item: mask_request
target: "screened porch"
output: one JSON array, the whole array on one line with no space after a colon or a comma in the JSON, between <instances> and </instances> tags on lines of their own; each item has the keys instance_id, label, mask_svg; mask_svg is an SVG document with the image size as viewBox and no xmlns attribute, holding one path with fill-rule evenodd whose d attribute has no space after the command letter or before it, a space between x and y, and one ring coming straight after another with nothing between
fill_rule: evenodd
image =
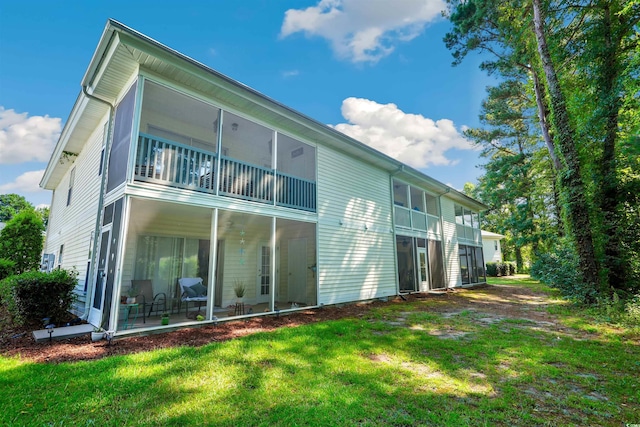
<instances>
[{"instance_id":1,"label":"screened porch","mask_svg":"<svg viewBox=\"0 0 640 427\"><path fill-rule=\"evenodd\" d=\"M218 195L314 212L316 211L316 152L315 147L237 115L220 109L202 101L147 80L144 85L144 91L133 175L135 181L146 182Z\"/></svg>"},{"instance_id":2,"label":"screened porch","mask_svg":"<svg viewBox=\"0 0 640 427\"><path fill-rule=\"evenodd\" d=\"M316 224L236 212L201 208L184 205L132 198L118 309L118 330L138 329L162 325L162 315L167 313L169 326L216 320L245 315L266 314L316 305L317 292L316 277ZM275 254L272 245L272 232L275 220ZM211 225L217 222L215 234ZM126 300L135 295L136 301Z\"/></svg>"}]
</instances>

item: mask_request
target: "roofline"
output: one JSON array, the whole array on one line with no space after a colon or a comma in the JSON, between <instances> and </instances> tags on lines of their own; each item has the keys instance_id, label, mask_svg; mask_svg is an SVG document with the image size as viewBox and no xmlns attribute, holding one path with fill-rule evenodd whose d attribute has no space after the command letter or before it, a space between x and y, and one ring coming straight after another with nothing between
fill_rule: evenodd
<instances>
[{"instance_id":1,"label":"roofline","mask_svg":"<svg viewBox=\"0 0 640 427\"><path fill-rule=\"evenodd\" d=\"M400 169L404 172L443 190L442 194L453 193L458 200L475 206L480 210L487 210L488 206L476 200L430 176L371 147L321 122L271 98L252 88L219 72L208 66L163 44L152 38L114 19L109 18L104 29L99 42L81 82L82 86L90 87L114 38L114 32L121 32L138 39L182 60L222 80L239 89L264 100L299 119L304 123L310 124L324 132L390 164L388 171ZM81 91L72 110L72 115L79 105L83 95ZM69 121L67 122L59 140L65 135ZM45 181L44 175L40 185L42 186ZM45 176L51 175L45 172Z\"/></svg>"},{"instance_id":2,"label":"roofline","mask_svg":"<svg viewBox=\"0 0 640 427\"><path fill-rule=\"evenodd\" d=\"M211 74L240 89L248 92L276 106L301 119L305 122L309 122L334 136L391 164L391 169L396 169L402 166L417 177L429 182L432 185L446 189L448 193L453 192L464 202L477 206L481 210L487 210L488 206L443 183L442 182L383 153L343 133L272 98L254 89L249 86L229 77L202 63L176 50L169 47L146 35L116 20L109 18L105 30L105 34L111 26L132 36L136 37L201 69L206 72Z\"/></svg>"}]
</instances>

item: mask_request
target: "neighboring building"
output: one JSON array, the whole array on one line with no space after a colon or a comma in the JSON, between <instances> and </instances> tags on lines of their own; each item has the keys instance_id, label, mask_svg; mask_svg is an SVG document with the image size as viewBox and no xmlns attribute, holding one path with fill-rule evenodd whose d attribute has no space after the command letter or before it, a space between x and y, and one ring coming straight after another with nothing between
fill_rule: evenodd
<instances>
[{"instance_id":1,"label":"neighboring building","mask_svg":"<svg viewBox=\"0 0 640 427\"><path fill-rule=\"evenodd\" d=\"M481 232L482 236L483 250L485 259L485 263L488 262L501 262L503 259L500 240L506 236L499 234L482 230Z\"/></svg>"},{"instance_id":2,"label":"neighboring building","mask_svg":"<svg viewBox=\"0 0 640 427\"><path fill-rule=\"evenodd\" d=\"M80 273L78 313L114 332L160 327L160 313L171 311L171 326L192 324L198 312L207 322L230 316L256 314L392 296L402 292L425 291L486 281L478 213L487 206L329 127L307 117L113 20L109 20L83 79L82 88L42 179L41 187L54 190L45 251L62 268L75 267ZM122 297L129 293L147 295L128 305ZM246 291L241 304L233 290L242 284Z\"/></svg>"}]
</instances>

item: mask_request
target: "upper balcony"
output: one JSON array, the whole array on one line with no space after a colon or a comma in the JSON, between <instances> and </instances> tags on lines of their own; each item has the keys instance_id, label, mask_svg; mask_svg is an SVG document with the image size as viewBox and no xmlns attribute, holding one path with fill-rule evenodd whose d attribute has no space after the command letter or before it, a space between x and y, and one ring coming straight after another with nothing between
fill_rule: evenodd
<instances>
[{"instance_id":1,"label":"upper balcony","mask_svg":"<svg viewBox=\"0 0 640 427\"><path fill-rule=\"evenodd\" d=\"M275 131L246 118L220 109L208 103L164 86L145 80L135 159L134 180L152 183L210 194L241 199L312 212L316 212L316 152L315 147Z\"/></svg>"},{"instance_id":2,"label":"upper balcony","mask_svg":"<svg viewBox=\"0 0 640 427\"><path fill-rule=\"evenodd\" d=\"M316 212L316 183L270 169L243 162L224 156L219 156L215 153L191 147L159 137L142 133L139 135L134 173L135 180L215 194L271 204L275 197L275 205Z\"/></svg>"}]
</instances>

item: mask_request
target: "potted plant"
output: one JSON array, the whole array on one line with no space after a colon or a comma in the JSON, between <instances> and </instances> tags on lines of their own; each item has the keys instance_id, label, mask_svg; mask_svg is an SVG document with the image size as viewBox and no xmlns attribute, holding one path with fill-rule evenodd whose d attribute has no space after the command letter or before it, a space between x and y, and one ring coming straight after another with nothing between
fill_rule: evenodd
<instances>
[{"instance_id":1,"label":"potted plant","mask_svg":"<svg viewBox=\"0 0 640 427\"><path fill-rule=\"evenodd\" d=\"M93 331L91 333L91 338L92 342L96 342L101 340L104 338L105 334L105 332L99 327L95 327Z\"/></svg>"},{"instance_id":2,"label":"potted plant","mask_svg":"<svg viewBox=\"0 0 640 427\"><path fill-rule=\"evenodd\" d=\"M246 289L243 281L239 280L235 280L234 285L234 292L237 298L237 302L241 303L245 294Z\"/></svg>"},{"instance_id":3,"label":"potted plant","mask_svg":"<svg viewBox=\"0 0 640 427\"><path fill-rule=\"evenodd\" d=\"M136 298L139 293L138 289L132 286L132 287L127 290L127 297L128 295L126 302L128 304L135 304L136 302Z\"/></svg>"},{"instance_id":4,"label":"potted plant","mask_svg":"<svg viewBox=\"0 0 640 427\"><path fill-rule=\"evenodd\" d=\"M164 325L168 325L169 323L169 313L167 312L163 312L161 316L161 324Z\"/></svg>"}]
</instances>

